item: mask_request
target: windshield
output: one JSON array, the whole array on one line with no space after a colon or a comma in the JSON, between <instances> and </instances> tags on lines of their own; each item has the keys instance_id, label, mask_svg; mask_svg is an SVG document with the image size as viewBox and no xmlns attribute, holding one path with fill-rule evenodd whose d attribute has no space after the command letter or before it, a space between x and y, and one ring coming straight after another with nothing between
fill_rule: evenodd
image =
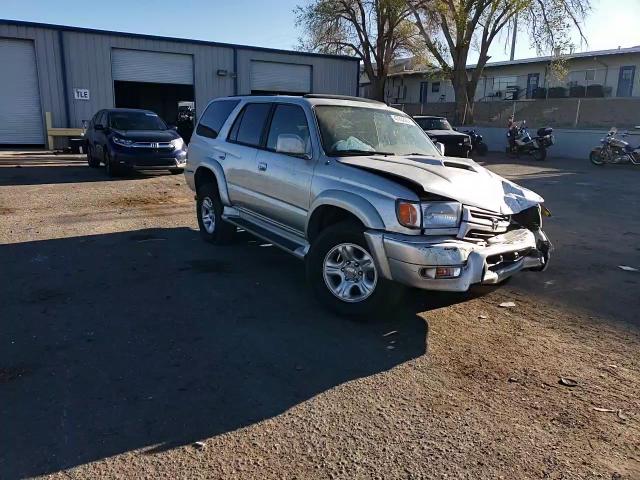
<instances>
[{"instance_id":1,"label":"windshield","mask_svg":"<svg viewBox=\"0 0 640 480\"><path fill-rule=\"evenodd\" d=\"M427 130L453 130L447 119L441 118L416 118L415 120L422 129Z\"/></svg>"},{"instance_id":2,"label":"windshield","mask_svg":"<svg viewBox=\"0 0 640 480\"><path fill-rule=\"evenodd\" d=\"M422 129L417 126L411 118L399 112L380 109L335 105L318 105L315 109L324 149L328 156L343 156L376 153L392 155L407 155L412 154L434 156L440 156L440 153Z\"/></svg>"},{"instance_id":3,"label":"windshield","mask_svg":"<svg viewBox=\"0 0 640 480\"><path fill-rule=\"evenodd\" d=\"M156 114L144 112L110 112L110 127L117 130L167 130L167 126L161 118Z\"/></svg>"}]
</instances>

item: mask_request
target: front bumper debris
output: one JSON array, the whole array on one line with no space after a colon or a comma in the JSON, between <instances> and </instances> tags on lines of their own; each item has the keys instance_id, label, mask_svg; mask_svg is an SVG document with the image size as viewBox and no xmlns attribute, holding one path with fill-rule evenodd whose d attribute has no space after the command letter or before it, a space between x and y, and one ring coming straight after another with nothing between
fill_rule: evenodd
<instances>
[{"instance_id":1,"label":"front bumper debris","mask_svg":"<svg viewBox=\"0 0 640 480\"><path fill-rule=\"evenodd\" d=\"M542 230L534 232L527 229L519 229L510 231L487 240L486 245L447 237L412 236L374 231L366 231L365 236L374 256L378 270L382 277L410 286L429 290L452 291L461 292L466 291L474 284L497 284L521 270L531 270L540 271L547 268L552 248L548 239ZM454 278L434 278L435 267L459 267L459 275Z\"/></svg>"}]
</instances>

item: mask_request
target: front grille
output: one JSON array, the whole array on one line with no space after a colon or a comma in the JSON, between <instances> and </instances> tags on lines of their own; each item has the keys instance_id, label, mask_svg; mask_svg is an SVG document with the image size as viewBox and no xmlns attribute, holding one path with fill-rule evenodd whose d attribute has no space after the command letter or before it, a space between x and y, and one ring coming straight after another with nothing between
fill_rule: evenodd
<instances>
[{"instance_id":1,"label":"front grille","mask_svg":"<svg viewBox=\"0 0 640 480\"><path fill-rule=\"evenodd\" d=\"M469 241L480 242L486 241L495 236L507 232L508 228L511 223L511 216L497 213L475 207L465 206L463 210L463 217L459 237Z\"/></svg>"},{"instance_id":2,"label":"front grille","mask_svg":"<svg viewBox=\"0 0 640 480\"><path fill-rule=\"evenodd\" d=\"M132 143L131 147L136 148L148 149L152 149L160 151L169 151L174 149L173 143L169 142L137 142L133 144Z\"/></svg>"}]
</instances>

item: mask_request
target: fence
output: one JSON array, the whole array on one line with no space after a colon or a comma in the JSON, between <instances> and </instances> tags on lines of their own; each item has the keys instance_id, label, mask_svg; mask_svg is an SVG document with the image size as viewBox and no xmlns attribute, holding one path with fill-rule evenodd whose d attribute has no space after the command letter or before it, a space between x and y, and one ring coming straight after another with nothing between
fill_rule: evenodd
<instances>
[{"instance_id":1,"label":"fence","mask_svg":"<svg viewBox=\"0 0 640 480\"><path fill-rule=\"evenodd\" d=\"M511 115L517 120L526 120L529 125L545 125L562 128L597 129L615 126L619 128L632 128L640 124L640 98L566 98L550 99L489 102L477 102L474 106L473 116L468 122L478 126L499 127L505 127ZM432 115L443 116L453 120L455 109L455 104L451 102L428 104L397 104L393 106L402 110L411 115Z\"/></svg>"}]
</instances>

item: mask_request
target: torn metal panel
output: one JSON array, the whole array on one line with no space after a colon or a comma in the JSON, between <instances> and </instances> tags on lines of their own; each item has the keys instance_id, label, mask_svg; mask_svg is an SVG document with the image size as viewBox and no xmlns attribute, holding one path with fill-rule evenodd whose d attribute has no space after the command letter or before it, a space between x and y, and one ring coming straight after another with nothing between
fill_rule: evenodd
<instances>
[{"instance_id":1,"label":"torn metal panel","mask_svg":"<svg viewBox=\"0 0 640 480\"><path fill-rule=\"evenodd\" d=\"M343 157L337 160L344 164L406 179L421 186L425 192L456 200L464 204L481 208L504 214L514 214L543 202L543 198L535 193L491 172L470 159L408 156L375 156Z\"/></svg>"}]
</instances>

